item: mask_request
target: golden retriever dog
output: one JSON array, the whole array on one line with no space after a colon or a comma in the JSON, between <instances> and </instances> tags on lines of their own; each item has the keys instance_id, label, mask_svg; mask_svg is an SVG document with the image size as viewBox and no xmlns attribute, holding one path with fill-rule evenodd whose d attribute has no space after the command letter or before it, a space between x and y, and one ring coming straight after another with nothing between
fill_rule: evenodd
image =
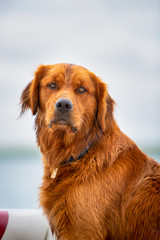
<instances>
[{"instance_id":1,"label":"golden retriever dog","mask_svg":"<svg viewBox=\"0 0 160 240\"><path fill-rule=\"evenodd\" d=\"M85 68L80 66L69 64L57 64L53 65L42 65L38 67L34 78L26 87L22 93L21 100L21 114L30 108L35 118L35 126L37 143L43 156L44 172L43 181L40 192L40 204L49 221L52 230L56 235L58 240L156 240L160 239L160 165L141 151L134 142L121 131L116 123L113 115L114 105L114 101L108 93L106 84L101 81L96 75Z\"/></svg>"}]
</instances>

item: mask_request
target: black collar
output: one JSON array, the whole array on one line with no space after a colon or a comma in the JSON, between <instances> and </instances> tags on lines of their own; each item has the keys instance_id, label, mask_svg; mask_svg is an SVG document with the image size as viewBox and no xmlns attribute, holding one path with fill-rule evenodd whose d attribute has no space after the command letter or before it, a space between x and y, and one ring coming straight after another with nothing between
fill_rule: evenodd
<instances>
[{"instance_id":1,"label":"black collar","mask_svg":"<svg viewBox=\"0 0 160 240\"><path fill-rule=\"evenodd\" d=\"M60 165L63 165L78 161L78 160L82 159L85 155L85 153L86 155L90 146L87 146L84 150L80 152L79 157L76 159L72 158L74 157L72 155L68 161L66 160L60 163ZM58 170L58 168L55 168L52 173L51 176L52 180L53 179L56 177Z\"/></svg>"},{"instance_id":2,"label":"black collar","mask_svg":"<svg viewBox=\"0 0 160 240\"><path fill-rule=\"evenodd\" d=\"M72 155L68 161L66 160L65 159L62 163L61 161L61 165L63 165L69 163L75 162L79 160L84 157L87 152L88 152L89 146L87 146L84 150L80 152L79 157L76 159L72 158L74 157Z\"/></svg>"}]
</instances>

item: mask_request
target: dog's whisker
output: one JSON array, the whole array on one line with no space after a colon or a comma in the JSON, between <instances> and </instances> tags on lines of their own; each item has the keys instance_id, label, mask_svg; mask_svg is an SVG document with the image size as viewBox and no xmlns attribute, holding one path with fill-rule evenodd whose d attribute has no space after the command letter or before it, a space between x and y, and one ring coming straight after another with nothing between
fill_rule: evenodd
<instances>
[{"instance_id":1,"label":"dog's whisker","mask_svg":"<svg viewBox=\"0 0 160 240\"><path fill-rule=\"evenodd\" d=\"M54 120L51 120L49 124L48 125L48 126L50 129L55 122Z\"/></svg>"}]
</instances>

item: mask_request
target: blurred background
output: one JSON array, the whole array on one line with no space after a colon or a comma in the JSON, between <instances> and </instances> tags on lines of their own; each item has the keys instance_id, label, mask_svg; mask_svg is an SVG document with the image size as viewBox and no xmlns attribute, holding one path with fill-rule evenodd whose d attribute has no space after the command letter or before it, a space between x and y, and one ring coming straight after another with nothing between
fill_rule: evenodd
<instances>
[{"instance_id":1,"label":"blurred background","mask_svg":"<svg viewBox=\"0 0 160 240\"><path fill-rule=\"evenodd\" d=\"M38 208L38 195L42 174L42 167L39 150L37 149L33 125L34 121L30 111L22 118L18 119L20 111L19 100L22 91L29 81L33 79L33 73L39 64L52 64L62 62L72 63L81 65L92 71L107 83L110 94L117 104L115 111L115 117L122 131L135 141L140 148L150 156L160 162L160 65L160 2L156 0L73 0L0 0L0 7L0 208Z\"/></svg>"}]
</instances>

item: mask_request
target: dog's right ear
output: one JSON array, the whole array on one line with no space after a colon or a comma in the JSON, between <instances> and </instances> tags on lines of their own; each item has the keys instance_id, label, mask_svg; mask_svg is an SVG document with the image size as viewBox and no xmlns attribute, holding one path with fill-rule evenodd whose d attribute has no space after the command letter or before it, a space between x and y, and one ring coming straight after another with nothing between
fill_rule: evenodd
<instances>
[{"instance_id":1,"label":"dog's right ear","mask_svg":"<svg viewBox=\"0 0 160 240\"><path fill-rule=\"evenodd\" d=\"M23 90L20 101L21 107L21 111L20 115L24 114L26 110L30 108L32 110L32 114L35 115L36 115L39 105L39 91L40 81L44 76L46 72L46 66L44 65L40 65L35 73L35 78L30 82L28 84L24 90Z\"/></svg>"},{"instance_id":2,"label":"dog's right ear","mask_svg":"<svg viewBox=\"0 0 160 240\"><path fill-rule=\"evenodd\" d=\"M20 101L21 107L21 111L20 115L23 115L28 108L31 108L30 99L30 90L32 82L33 81L29 82L25 89L23 90Z\"/></svg>"}]
</instances>

